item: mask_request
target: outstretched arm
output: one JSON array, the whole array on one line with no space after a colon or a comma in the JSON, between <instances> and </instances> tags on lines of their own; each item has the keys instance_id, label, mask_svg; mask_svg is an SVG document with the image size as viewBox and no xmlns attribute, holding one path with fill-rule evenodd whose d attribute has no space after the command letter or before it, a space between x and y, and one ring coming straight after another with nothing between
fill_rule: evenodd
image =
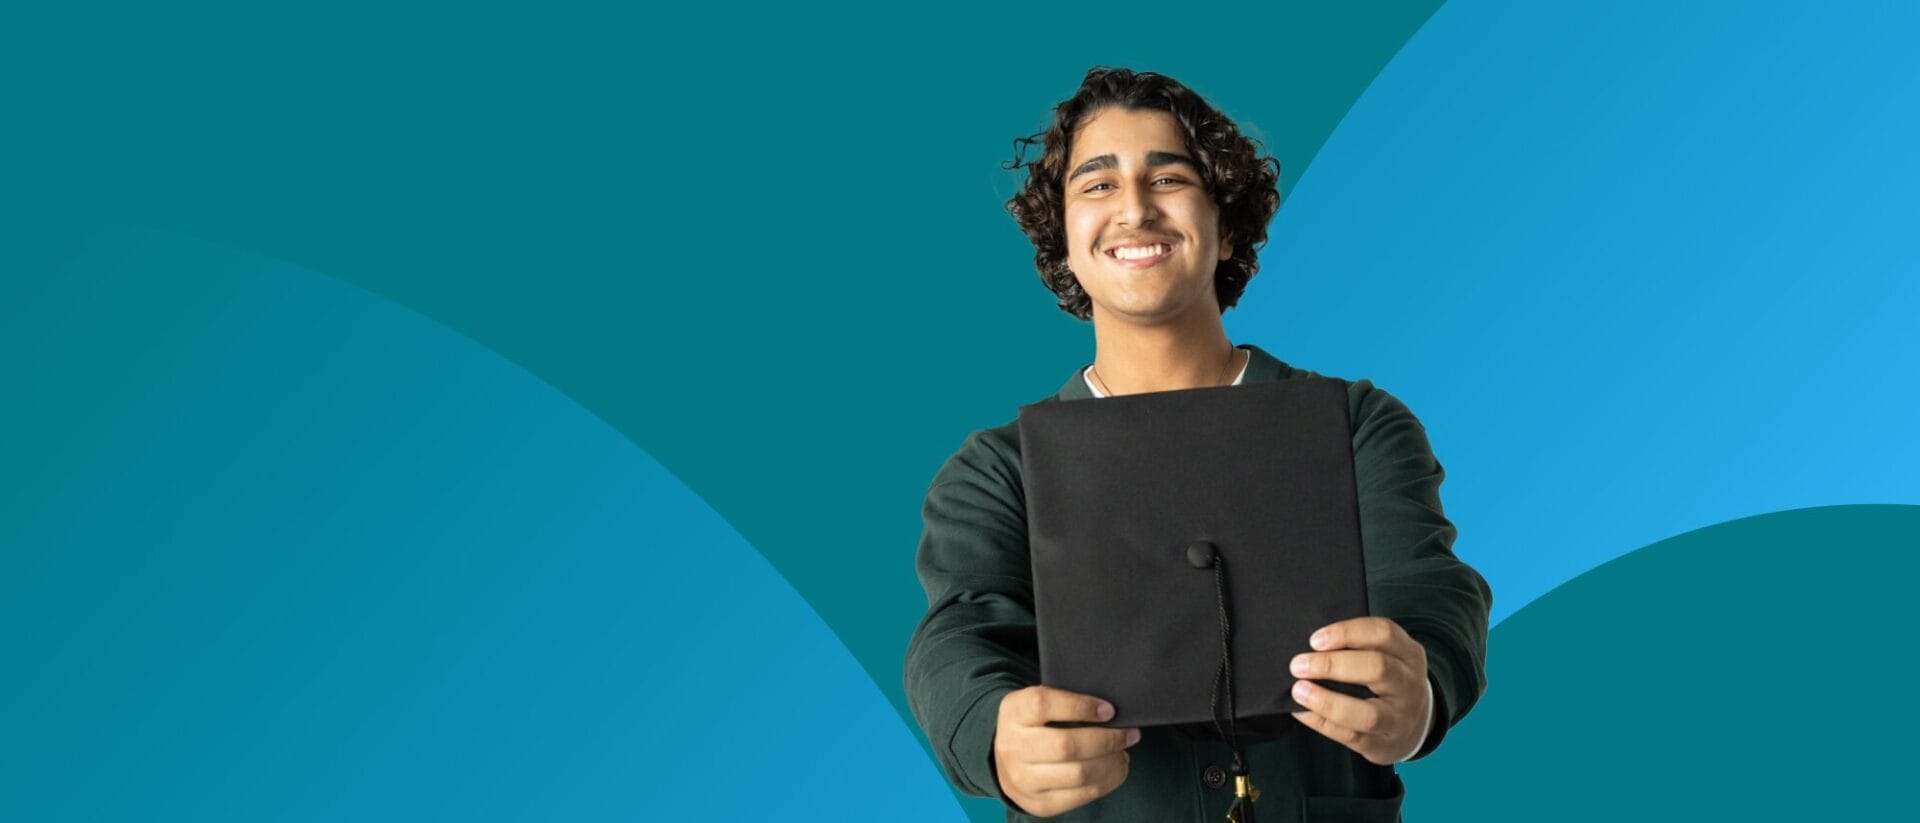
<instances>
[{"instance_id":1,"label":"outstretched arm","mask_svg":"<svg viewBox=\"0 0 1920 823\"><path fill-rule=\"evenodd\" d=\"M928 611L914 631L905 659L905 689L911 708L950 779L963 793L1009 800L998 785L991 753L1000 703L1008 693L1039 682L1037 642L1023 495L1011 445L978 431L939 469L922 507L925 526L916 554L916 570L928 597Z\"/></svg>"},{"instance_id":2,"label":"outstretched arm","mask_svg":"<svg viewBox=\"0 0 1920 823\"><path fill-rule=\"evenodd\" d=\"M1464 717L1486 688L1484 665L1492 593L1483 578L1451 552L1456 531L1443 512L1438 492L1445 472L1432 453L1424 428L1401 401L1365 380L1350 385L1356 481L1370 606L1375 619L1336 623L1334 646L1313 645L1327 650L1301 656L1312 671L1342 670L1325 678L1368 685L1382 696L1365 701L1307 685L1303 702L1311 711L1301 722L1377 762L1394 762L1418 736L1412 732L1432 713L1424 739L1407 759L1425 756L1436 748L1448 729ZM1430 707L1424 704L1422 680L1433 687Z\"/></svg>"}]
</instances>

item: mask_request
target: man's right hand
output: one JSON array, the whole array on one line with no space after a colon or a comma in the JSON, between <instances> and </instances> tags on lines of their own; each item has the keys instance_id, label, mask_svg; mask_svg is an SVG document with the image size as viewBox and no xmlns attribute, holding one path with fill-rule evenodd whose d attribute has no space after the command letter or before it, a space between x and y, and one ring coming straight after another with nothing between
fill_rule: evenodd
<instances>
[{"instance_id":1,"label":"man's right hand","mask_svg":"<svg viewBox=\"0 0 1920 823\"><path fill-rule=\"evenodd\" d=\"M1055 728L1045 725L1052 721L1104 722L1113 718L1113 706L1098 698L1043 686L1034 686L1008 693L1000 702L993 748L997 778L1004 793L1030 815L1048 818L1074 809L1113 792L1127 777L1129 757L1125 749L1140 740L1139 730L1094 727Z\"/></svg>"}]
</instances>

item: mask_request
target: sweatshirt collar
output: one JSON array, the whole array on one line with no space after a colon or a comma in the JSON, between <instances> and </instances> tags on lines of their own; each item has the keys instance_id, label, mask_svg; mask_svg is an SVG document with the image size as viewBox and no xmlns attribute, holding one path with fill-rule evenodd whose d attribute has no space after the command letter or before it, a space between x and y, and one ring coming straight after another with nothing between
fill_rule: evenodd
<instances>
[{"instance_id":1,"label":"sweatshirt collar","mask_svg":"<svg viewBox=\"0 0 1920 823\"><path fill-rule=\"evenodd\" d=\"M1285 379L1294 371L1290 366L1269 354L1256 345L1250 343L1236 346L1251 352L1240 385ZM1056 400L1073 400L1092 399L1094 396L1082 376L1090 362L1075 369L1072 376L1055 396Z\"/></svg>"}]
</instances>

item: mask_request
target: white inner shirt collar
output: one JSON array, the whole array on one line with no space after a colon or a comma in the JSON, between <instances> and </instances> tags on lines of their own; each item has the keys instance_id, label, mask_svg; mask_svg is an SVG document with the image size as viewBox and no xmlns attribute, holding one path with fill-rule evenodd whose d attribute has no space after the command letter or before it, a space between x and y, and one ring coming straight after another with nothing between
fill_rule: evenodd
<instances>
[{"instance_id":1,"label":"white inner shirt collar","mask_svg":"<svg viewBox=\"0 0 1920 823\"><path fill-rule=\"evenodd\" d=\"M1082 372L1083 380L1095 398L1107 397L1096 385L1091 376L1092 368L1091 364ZM1246 371L1252 360L1249 354L1233 381L1228 385L1240 385L1243 379Z\"/></svg>"}]
</instances>

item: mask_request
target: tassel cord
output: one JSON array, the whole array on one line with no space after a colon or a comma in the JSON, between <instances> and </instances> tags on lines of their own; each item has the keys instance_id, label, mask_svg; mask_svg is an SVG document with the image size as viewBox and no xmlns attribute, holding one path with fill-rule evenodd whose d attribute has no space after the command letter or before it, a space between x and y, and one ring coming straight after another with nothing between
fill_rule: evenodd
<instances>
[{"instance_id":1,"label":"tassel cord","mask_svg":"<svg viewBox=\"0 0 1920 823\"><path fill-rule=\"evenodd\" d=\"M1226 817L1229 823L1254 823L1254 803L1260 794L1252 784L1241 745L1237 736L1237 713L1235 705L1235 682L1232 663L1232 628L1224 558L1215 552L1212 564L1215 575L1222 644L1221 664L1216 671L1210 710L1216 730L1229 745L1232 752L1231 774L1235 785L1235 798L1229 808ZM1225 705L1225 722L1221 718L1222 701Z\"/></svg>"}]
</instances>

